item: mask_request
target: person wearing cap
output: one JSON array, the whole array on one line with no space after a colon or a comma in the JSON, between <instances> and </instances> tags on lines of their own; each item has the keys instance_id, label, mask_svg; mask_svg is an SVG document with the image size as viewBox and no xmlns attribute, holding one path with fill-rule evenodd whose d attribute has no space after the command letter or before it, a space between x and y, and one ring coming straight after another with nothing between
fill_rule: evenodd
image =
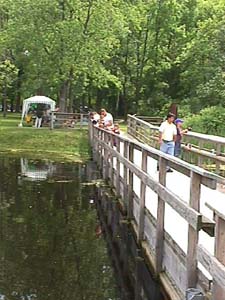
<instances>
[{"instance_id":1,"label":"person wearing cap","mask_svg":"<svg viewBox=\"0 0 225 300\"><path fill-rule=\"evenodd\" d=\"M167 116L166 120L163 122L162 123L159 128L159 138L160 150L165 153L170 155L174 155L175 142L177 133L177 131L176 127L174 123L175 117L175 115L171 113L170 112ZM169 168L167 168L167 172L171 172L173 171Z\"/></svg>"},{"instance_id":2,"label":"person wearing cap","mask_svg":"<svg viewBox=\"0 0 225 300\"><path fill-rule=\"evenodd\" d=\"M182 126L182 125L184 121L181 119L177 118L175 121L175 123L177 131L177 135L175 143L174 154L175 157L179 157L181 153L181 141L183 134L187 133L188 131L188 129L184 129L183 131Z\"/></svg>"}]
</instances>

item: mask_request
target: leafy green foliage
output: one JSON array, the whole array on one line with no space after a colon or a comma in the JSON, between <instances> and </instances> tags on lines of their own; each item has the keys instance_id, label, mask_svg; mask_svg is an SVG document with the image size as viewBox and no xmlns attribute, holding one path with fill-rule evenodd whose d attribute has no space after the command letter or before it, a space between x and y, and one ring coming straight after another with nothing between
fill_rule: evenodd
<instances>
[{"instance_id":1,"label":"leafy green foliage","mask_svg":"<svg viewBox=\"0 0 225 300\"><path fill-rule=\"evenodd\" d=\"M3 57L6 53L12 63L19 69L17 84L8 92L13 101L37 94L46 94L59 102L61 110L68 110L77 109L81 104L91 106L95 109L105 106L117 115L125 115L129 112L156 115L161 114L170 103L177 103L183 112L192 113L197 113L203 108L208 106L223 105L225 100L224 87L224 62L225 52L224 43L225 21L224 13L225 5L224 0L182 0L154 1L140 0L136 1L114 0L65 0L41 1L28 0L16 1L0 1L0 12L1 18L0 29L0 53Z\"/></svg>"},{"instance_id":2,"label":"leafy green foliage","mask_svg":"<svg viewBox=\"0 0 225 300\"><path fill-rule=\"evenodd\" d=\"M215 106L213 107L205 108L200 111L199 114L197 114L187 118L185 122L185 126L191 126L194 131L208 134L221 135L225 135L225 108L221 106Z\"/></svg>"}]
</instances>

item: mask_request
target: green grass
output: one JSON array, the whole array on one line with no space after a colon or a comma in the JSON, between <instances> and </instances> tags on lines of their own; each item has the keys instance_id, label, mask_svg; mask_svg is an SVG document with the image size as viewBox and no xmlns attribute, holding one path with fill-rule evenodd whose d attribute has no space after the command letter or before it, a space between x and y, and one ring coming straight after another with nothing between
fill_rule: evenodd
<instances>
[{"instance_id":1,"label":"green grass","mask_svg":"<svg viewBox=\"0 0 225 300\"><path fill-rule=\"evenodd\" d=\"M90 150L88 140L88 134L87 130L70 129L58 130L60 129L51 130L48 128L41 128L39 129L31 127L18 127L20 120L20 114L9 113L6 118L0 116L0 152L11 154L24 154L28 157L47 159L66 161L84 161L90 158Z\"/></svg>"}]
</instances>

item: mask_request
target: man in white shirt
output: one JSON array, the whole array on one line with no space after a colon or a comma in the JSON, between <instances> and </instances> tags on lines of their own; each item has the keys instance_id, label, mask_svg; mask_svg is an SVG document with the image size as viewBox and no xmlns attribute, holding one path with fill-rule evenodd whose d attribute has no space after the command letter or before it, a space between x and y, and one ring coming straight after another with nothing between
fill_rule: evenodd
<instances>
[{"instance_id":1,"label":"man in white shirt","mask_svg":"<svg viewBox=\"0 0 225 300\"><path fill-rule=\"evenodd\" d=\"M112 115L105 110L106 109L101 109L100 114L104 123L104 127L105 127L109 128L113 126L113 119Z\"/></svg>"},{"instance_id":2,"label":"man in white shirt","mask_svg":"<svg viewBox=\"0 0 225 300\"><path fill-rule=\"evenodd\" d=\"M174 125L175 115L171 113L170 112L167 116L166 120L160 125L159 130L159 136L160 150L165 153L170 155L174 155L174 150L177 132L177 131L175 124ZM172 170L168 168L167 171L169 172L173 171Z\"/></svg>"}]
</instances>

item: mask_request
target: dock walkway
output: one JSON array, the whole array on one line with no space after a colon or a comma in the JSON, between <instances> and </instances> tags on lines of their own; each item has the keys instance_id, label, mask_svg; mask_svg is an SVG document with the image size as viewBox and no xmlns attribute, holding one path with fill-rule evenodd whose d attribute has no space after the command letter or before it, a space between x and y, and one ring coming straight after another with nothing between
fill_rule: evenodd
<instances>
[{"instance_id":1,"label":"dock walkway","mask_svg":"<svg viewBox=\"0 0 225 300\"><path fill-rule=\"evenodd\" d=\"M224 184L224 178L174 157L169 156L149 146L128 137L114 134L105 130L95 127L90 124L89 129L90 139L93 150L93 156L102 171L104 178L109 181L114 189L124 211L134 230L137 241L145 256L153 273L160 281L169 298L175 300L185 300L185 291L190 287L200 289L207 299L220 300L225 298L225 211L224 207L225 195L218 188L218 184ZM174 169L173 173L166 173L167 164ZM159 173L157 169L157 162L159 162Z\"/></svg>"}]
</instances>

